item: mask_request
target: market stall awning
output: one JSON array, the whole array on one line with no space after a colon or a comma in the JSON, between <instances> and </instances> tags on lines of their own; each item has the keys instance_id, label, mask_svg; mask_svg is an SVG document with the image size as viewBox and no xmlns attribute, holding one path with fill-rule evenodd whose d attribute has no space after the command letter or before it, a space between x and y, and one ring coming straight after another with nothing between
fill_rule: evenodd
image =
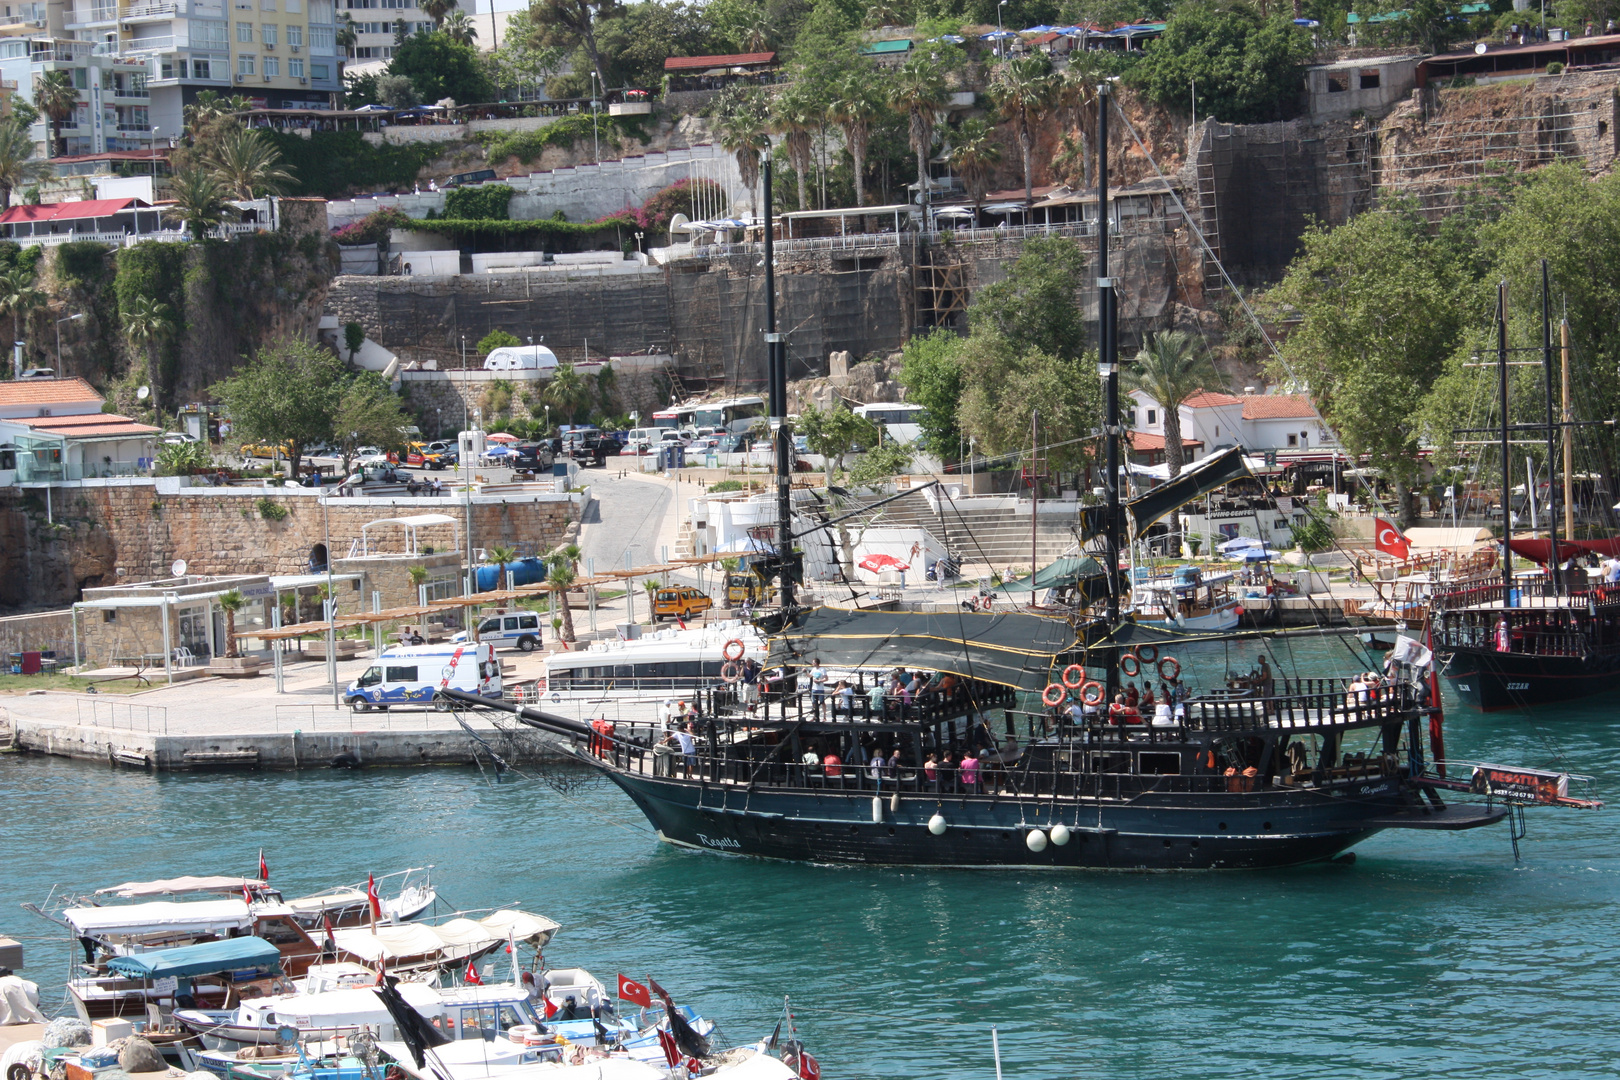
<instances>
[{"instance_id":1,"label":"market stall awning","mask_svg":"<svg viewBox=\"0 0 1620 1080\"><path fill-rule=\"evenodd\" d=\"M897 666L945 672L1032 691L1044 689L1060 656L1076 648L1075 634L1067 621L1022 613L854 611L822 607L812 611L772 641L771 663L807 667L817 659L832 668L890 669Z\"/></svg>"},{"instance_id":2,"label":"market stall awning","mask_svg":"<svg viewBox=\"0 0 1620 1080\"><path fill-rule=\"evenodd\" d=\"M108 969L115 973L143 979L180 978L248 969L271 970L279 968L280 954L275 945L256 937L237 937L177 948L113 957L107 963Z\"/></svg>"}]
</instances>

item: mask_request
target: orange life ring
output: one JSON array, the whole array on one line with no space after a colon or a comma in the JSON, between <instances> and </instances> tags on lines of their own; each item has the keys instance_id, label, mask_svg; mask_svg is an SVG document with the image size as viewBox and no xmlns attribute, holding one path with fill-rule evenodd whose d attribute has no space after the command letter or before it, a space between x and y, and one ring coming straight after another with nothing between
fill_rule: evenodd
<instances>
[{"instance_id":1,"label":"orange life ring","mask_svg":"<svg viewBox=\"0 0 1620 1080\"><path fill-rule=\"evenodd\" d=\"M1052 683L1047 686L1042 694L1043 703L1050 707L1056 707L1061 704L1067 695L1067 689L1058 683Z\"/></svg>"},{"instance_id":2,"label":"orange life ring","mask_svg":"<svg viewBox=\"0 0 1620 1080\"><path fill-rule=\"evenodd\" d=\"M1176 658L1168 655L1158 661L1157 668L1158 673L1164 681L1174 681L1178 679L1181 672L1181 666ZM1171 669L1167 674L1166 670L1167 666Z\"/></svg>"},{"instance_id":3,"label":"orange life ring","mask_svg":"<svg viewBox=\"0 0 1620 1080\"><path fill-rule=\"evenodd\" d=\"M1101 703L1106 693L1103 683L1093 680L1084 683L1080 689L1080 697L1083 704L1092 705L1097 705Z\"/></svg>"},{"instance_id":4,"label":"orange life ring","mask_svg":"<svg viewBox=\"0 0 1620 1080\"><path fill-rule=\"evenodd\" d=\"M1119 659L1119 670L1128 677L1136 677L1141 671L1141 662L1135 653L1126 653Z\"/></svg>"},{"instance_id":5,"label":"orange life ring","mask_svg":"<svg viewBox=\"0 0 1620 1080\"><path fill-rule=\"evenodd\" d=\"M1158 657L1158 651L1157 646L1150 643L1144 643L1136 648L1135 653L1142 662L1151 664L1157 661Z\"/></svg>"},{"instance_id":6,"label":"orange life ring","mask_svg":"<svg viewBox=\"0 0 1620 1080\"><path fill-rule=\"evenodd\" d=\"M1061 677L1062 685L1070 690L1077 689L1087 681L1084 667L1079 664L1071 664L1063 670Z\"/></svg>"},{"instance_id":7,"label":"orange life ring","mask_svg":"<svg viewBox=\"0 0 1620 1080\"><path fill-rule=\"evenodd\" d=\"M728 683L736 683L740 678L741 670L739 665L734 661L728 661L722 665L720 673L722 680Z\"/></svg>"},{"instance_id":8,"label":"orange life ring","mask_svg":"<svg viewBox=\"0 0 1620 1080\"><path fill-rule=\"evenodd\" d=\"M740 639L729 639L723 649L723 657L729 661L736 661L742 659L745 654L746 646Z\"/></svg>"}]
</instances>

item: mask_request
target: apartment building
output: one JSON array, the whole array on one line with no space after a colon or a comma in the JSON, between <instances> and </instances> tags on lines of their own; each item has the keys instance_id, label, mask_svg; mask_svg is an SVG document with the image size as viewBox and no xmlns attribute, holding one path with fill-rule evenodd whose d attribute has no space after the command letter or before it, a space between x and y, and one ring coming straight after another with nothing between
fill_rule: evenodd
<instances>
[{"instance_id":1,"label":"apartment building","mask_svg":"<svg viewBox=\"0 0 1620 1080\"><path fill-rule=\"evenodd\" d=\"M352 56L356 65L391 59L395 50L397 24L402 24L406 34L433 29L433 21L416 6L414 0L339 0L342 10L351 20L357 37Z\"/></svg>"},{"instance_id":2,"label":"apartment building","mask_svg":"<svg viewBox=\"0 0 1620 1080\"><path fill-rule=\"evenodd\" d=\"M341 85L342 66L336 42L336 0L47 0L43 3L0 5L7 17L0 27L0 79L16 82L19 94L31 101L38 81L50 70L69 70L82 95L77 113L62 129L69 155L168 146L182 131L185 107L207 89L223 95L241 94L259 108L332 108ZM34 131L42 147L50 135L43 122Z\"/></svg>"}]
</instances>

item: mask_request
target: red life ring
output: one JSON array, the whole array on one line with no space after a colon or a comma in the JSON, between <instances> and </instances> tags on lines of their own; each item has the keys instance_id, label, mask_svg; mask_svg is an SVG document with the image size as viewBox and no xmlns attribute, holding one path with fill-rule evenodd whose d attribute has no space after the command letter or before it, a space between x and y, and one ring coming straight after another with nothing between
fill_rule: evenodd
<instances>
[{"instance_id":1,"label":"red life ring","mask_svg":"<svg viewBox=\"0 0 1620 1080\"><path fill-rule=\"evenodd\" d=\"M1050 707L1056 707L1061 704L1067 695L1067 689L1059 683L1052 683L1047 686L1042 694L1043 703Z\"/></svg>"},{"instance_id":2,"label":"red life ring","mask_svg":"<svg viewBox=\"0 0 1620 1080\"><path fill-rule=\"evenodd\" d=\"M1135 653L1126 653L1119 659L1119 667L1121 672L1128 677L1136 677L1141 671L1141 662Z\"/></svg>"},{"instance_id":3,"label":"red life ring","mask_svg":"<svg viewBox=\"0 0 1620 1080\"><path fill-rule=\"evenodd\" d=\"M1071 664L1063 670L1061 677L1062 685L1070 690L1077 689L1087 681L1084 667L1079 664Z\"/></svg>"},{"instance_id":4,"label":"red life ring","mask_svg":"<svg viewBox=\"0 0 1620 1080\"><path fill-rule=\"evenodd\" d=\"M728 683L735 683L739 680L741 672L740 667L735 661L728 661L723 664L720 672L722 680Z\"/></svg>"},{"instance_id":5,"label":"red life ring","mask_svg":"<svg viewBox=\"0 0 1620 1080\"><path fill-rule=\"evenodd\" d=\"M1158 658L1158 651L1157 646L1150 643L1144 643L1136 648L1135 653L1142 662L1151 664L1156 662Z\"/></svg>"},{"instance_id":6,"label":"red life ring","mask_svg":"<svg viewBox=\"0 0 1620 1080\"><path fill-rule=\"evenodd\" d=\"M1176 658L1167 656L1158 661L1157 670L1161 678L1165 681L1174 681L1178 679L1181 672L1181 666ZM1167 674L1166 670L1167 666L1171 669Z\"/></svg>"},{"instance_id":7,"label":"red life ring","mask_svg":"<svg viewBox=\"0 0 1620 1080\"><path fill-rule=\"evenodd\" d=\"M727 641L723 649L723 655L726 660L733 661L741 660L745 653L746 647L742 639L732 639Z\"/></svg>"},{"instance_id":8,"label":"red life ring","mask_svg":"<svg viewBox=\"0 0 1620 1080\"><path fill-rule=\"evenodd\" d=\"M1088 705L1096 705L1101 703L1106 693L1104 686L1098 681L1093 680L1085 682L1080 689L1081 702Z\"/></svg>"},{"instance_id":9,"label":"red life ring","mask_svg":"<svg viewBox=\"0 0 1620 1080\"><path fill-rule=\"evenodd\" d=\"M819 1080L821 1073L818 1062L811 1054L805 1052L801 1055L798 1075L803 1080Z\"/></svg>"}]
</instances>

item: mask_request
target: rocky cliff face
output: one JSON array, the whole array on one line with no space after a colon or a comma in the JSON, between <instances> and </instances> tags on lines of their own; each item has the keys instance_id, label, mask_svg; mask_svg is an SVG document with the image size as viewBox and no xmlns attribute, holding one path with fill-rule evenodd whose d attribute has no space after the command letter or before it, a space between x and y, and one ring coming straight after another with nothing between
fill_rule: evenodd
<instances>
[{"instance_id":1,"label":"rocky cliff face","mask_svg":"<svg viewBox=\"0 0 1620 1080\"><path fill-rule=\"evenodd\" d=\"M63 517L48 523L43 496L36 492L10 494L0 505L0 612L8 613L65 606L77 600L83 588L115 583L116 544L106 530L87 518ZM71 516L74 507L61 507Z\"/></svg>"}]
</instances>

